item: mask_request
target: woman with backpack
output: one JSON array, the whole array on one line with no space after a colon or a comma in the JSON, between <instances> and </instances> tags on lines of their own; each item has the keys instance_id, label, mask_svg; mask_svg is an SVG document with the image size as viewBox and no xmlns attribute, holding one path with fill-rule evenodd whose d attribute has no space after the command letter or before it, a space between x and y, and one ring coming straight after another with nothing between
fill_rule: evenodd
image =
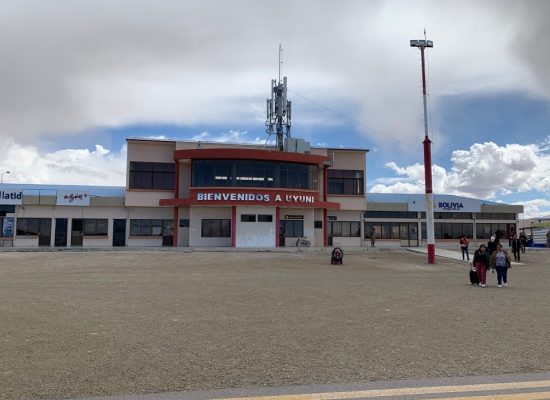
<instances>
[{"instance_id":1,"label":"woman with backpack","mask_svg":"<svg viewBox=\"0 0 550 400\"><path fill-rule=\"evenodd\" d=\"M479 249L474 252L473 264L476 269L480 287L486 287L486 274L491 265L491 261L490 256L486 250L486 246L482 244Z\"/></svg>"}]
</instances>

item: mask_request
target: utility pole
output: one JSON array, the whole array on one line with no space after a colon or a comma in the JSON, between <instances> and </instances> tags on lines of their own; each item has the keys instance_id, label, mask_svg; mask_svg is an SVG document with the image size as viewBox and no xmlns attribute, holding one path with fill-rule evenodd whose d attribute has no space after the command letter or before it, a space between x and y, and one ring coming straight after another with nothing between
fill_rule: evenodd
<instances>
[{"instance_id":1,"label":"utility pole","mask_svg":"<svg viewBox=\"0 0 550 400\"><path fill-rule=\"evenodd\" d=\"M424 117L425 137L423 142L424 156L425 182L426 223L427 227L427 240L428 264L435 264L435 246L434 223L433 198L432 182L431 147L431 142L428 136L427 99L425 64L425 48L433 48L433 42L426 39L426 34L424 30L424 40L410 40L410 46L419 48L421 53L422 78Z\"/></svg>"}]
</instances>

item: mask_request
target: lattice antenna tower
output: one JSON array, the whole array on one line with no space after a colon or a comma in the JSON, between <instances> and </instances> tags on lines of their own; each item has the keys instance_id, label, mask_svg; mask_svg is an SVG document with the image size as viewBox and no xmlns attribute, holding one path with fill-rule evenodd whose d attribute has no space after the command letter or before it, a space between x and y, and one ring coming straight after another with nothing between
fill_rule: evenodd
<instances>
[{"instance_id":1,"label":"lattice antenna tower","mask_svg":"<svg viewBox=\"0 0 550 400\"><path fill-rule=\"evenodd\" d=\"M277 138L277 147L279 151L283 151L284 147L284 135L291 138L291 102L287 100L287 77L282 78L283 50L281 44L279 46L279 80L271 80L271 98L266 99L266 131L268 135L267 141L275 131Z\"/></svg>"}]
</instances>

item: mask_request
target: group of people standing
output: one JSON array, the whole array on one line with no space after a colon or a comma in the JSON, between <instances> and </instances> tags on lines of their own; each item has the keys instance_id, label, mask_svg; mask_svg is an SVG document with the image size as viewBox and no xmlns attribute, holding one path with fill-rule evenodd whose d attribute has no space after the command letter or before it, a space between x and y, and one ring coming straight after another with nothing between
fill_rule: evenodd
<instances>
[{"instance_id":1,"label":"group of people standing","mask_svg":"<svg viewBox=\"0 0 550 400\"><path fill-rule=\"evenodd\" d=\"M479 245L479 249L475 251L472 264L477 274L479 286L486 287L487 270L497 271L497 285L499 288L508 286L507 272L511 266L511 259L496 236L491 236L490 241L486 244ZM515 260L519 262L521 246L521 242L515 235L511 245ZM469 242L465 235L460 238L460 244L463 259L469 260L468 247Z\"/></svg>"}]
</instances>

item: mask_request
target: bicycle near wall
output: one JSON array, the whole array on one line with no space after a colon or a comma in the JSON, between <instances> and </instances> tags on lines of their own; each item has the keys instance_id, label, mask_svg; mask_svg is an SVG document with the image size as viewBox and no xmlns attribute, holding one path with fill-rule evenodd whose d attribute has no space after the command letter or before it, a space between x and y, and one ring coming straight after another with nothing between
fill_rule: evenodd
<instances>
[{"instance_id":1,"label":"bicycle near wall","mask_svg":"<svg viewBox=\"0 0 550 400\"><path fill-rule=\"evenodd\" d=\"M296 242L296 247L309 247L311 246L311 242L306 238L308 237L303 237L305 238L298 238Z\"/></svg>"}]
</instances>

